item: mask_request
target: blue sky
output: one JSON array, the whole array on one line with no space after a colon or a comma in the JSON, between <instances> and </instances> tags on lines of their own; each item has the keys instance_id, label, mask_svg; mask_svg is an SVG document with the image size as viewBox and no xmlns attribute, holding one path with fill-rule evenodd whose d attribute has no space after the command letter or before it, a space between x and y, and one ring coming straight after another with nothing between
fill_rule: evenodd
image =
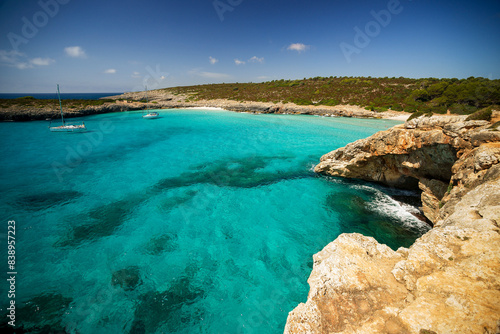
<instances>
[{"instance_id":1,"label":"blue sky","mask_svg":"<svg viewBox=\"0 0 500 334\"><path fill-rule=\"evenodd\" d=\"M293 79L318 76L427 77L457 77L480 76L495 79L500 78L500 1L362 0L180 0L176 1L132 0L111 1L103 0L0 0L0 93L41 93L54 91L56 83L60 83L63 92L120 92L142 90L145 84L151 89L184 85L226 82L258 82L276 79Z\"/></svg>"}]
</instances>

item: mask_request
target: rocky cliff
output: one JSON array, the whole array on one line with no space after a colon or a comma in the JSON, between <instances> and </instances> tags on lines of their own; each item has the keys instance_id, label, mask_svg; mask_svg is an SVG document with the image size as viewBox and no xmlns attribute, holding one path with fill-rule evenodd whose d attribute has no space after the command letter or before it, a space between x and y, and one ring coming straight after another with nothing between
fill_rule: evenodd
<instances>
[{"instance_id":1,"label":"rocky cliff","mask_svg":"<svg viewBox=\"0 0 500 334\"><path fill-rule=\"evenodd\" d=\"M465 116L452 117L422 117L348 145L325 155L316 167L316 172L327 175L363 179L401 188L419 188L422 192L423 210L428 219L434 223L434 228L417 240L409 249L401 248L395 251L371 238L356 234L343 234L314 256L314 268L308 280L310 291L306 303L298 305L289 315L284 333L500 333L500 132L497 125L487 121L466 121Z\"/></svg>"}]
</instances>

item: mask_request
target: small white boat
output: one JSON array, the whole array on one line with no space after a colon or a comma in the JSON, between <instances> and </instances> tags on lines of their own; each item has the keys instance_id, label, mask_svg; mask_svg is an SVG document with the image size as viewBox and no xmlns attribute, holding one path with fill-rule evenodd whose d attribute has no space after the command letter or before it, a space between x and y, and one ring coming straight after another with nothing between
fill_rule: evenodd
<instances>
[{"instance_id":1,"label":"small white boat","mask_svg":"<svg viewBox=\"0 0 500 334\"><path fill-rule=\"evenodd\" d=\"M87 130L85 125L82 121L82 124L75 125L73 124L67 124L60 126L54 127L50 127L50 131L55 132L84 132Z\"/></svg>"},{"instance_id":2,"label":"small white boat","mask_svg":"<svg viewBox=\"0 0 500 334\"><path fill-rule=\"evenodd\" d=\"M148 112L148 113L142 116L145 119L154 119L159 117L159 113L157 112ZM146 95L146 110L149 110L148 103L147 86L145 87Z\"/></svg>"},{"instance_id":3,"label":"small white boat","mask_svg":"<svg viewBox=\"0 0 500 334\"><path fill-rule=\"evenodd\" d=\"M148 119L157 118L159 117L159 113L157 112L149 112L148 114L141 116L144 118Z\"/></svg>"},{"instance_id":4,"label":"small white boat","mask_svg":"<svg viewBox=\"0 0 500 334\"><path fill-rule=\"evenodd\" d=\"M59 85L57 85L57 90L59 102L60 106L61 114L62 125L53 127L49 125L49 128L51 132L84 132L87 130L85 125L83 122L80 124L71 124L65 123L63 115L62 105L60 95L59 89Z\"/></svg>"}]
</instances>

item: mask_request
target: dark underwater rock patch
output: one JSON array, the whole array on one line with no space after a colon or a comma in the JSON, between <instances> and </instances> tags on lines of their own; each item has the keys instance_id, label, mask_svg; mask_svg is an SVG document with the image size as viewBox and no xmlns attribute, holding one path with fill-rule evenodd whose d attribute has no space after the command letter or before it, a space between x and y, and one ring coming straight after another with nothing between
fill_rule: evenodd
<instances>
[{"instance_id":1,"label":"dark underwater rock patch","mask_svg":"<svg viewBox=\"0 0 500 334\"><path fill-rule=\"evenodd\" d=\"M100 238L112 235L126 220L136 205L136 199L130 198L126 200L122 200L98 207L82 217L83 223L80 225L75 226L69 231L68 235L59 241L55 246L64 247L73 247L78 246L87 241L95 241Z\"/></svg>"},{"instance_id":2,"label":"dark underwater rock patch","mask_svg":"<svg viewBox=\"0 0 500 334\"><path fill-rule=\"evenodd\" d=\"M176 237L169 234L164 234L164 235L153 237L149 242L144 248L146 253L152 255L158 255L164 252L173 251L176 247Z\"/></svg>"},{"instance_id":3,"label":"dark underwater rock patch","mask_svg":"<svg viewBox=\"0 0 500 334\"><path fill-rule=\"evenodd\" d=\"M210 184L222 187L228 187L249 188L273 184L284 180L312 176L312 173L303 169L272 172L262 172L260 170L265 168L272 160L285 159L281 157L270 157L258 156L239 159L228 159L216 161L207 165L199 165L192 168L193 171L182 173L179 177L165 178L152 187L153 191L159 191L166 189L189 186L195 184Z\"/></svg>"},{"instance_id":4,"label":"dark underwater rock patch","mask_svg":"<svg viewBox=\"0 0 500 334\"><path fill-rule=\"evenodd\" d=\"M56 191L33 194L19 197L15 203L16 205L21 206L25 209L32 211L37 211L47 209L53 207L67 204L73 201L83 195L79 191L66 190Z\"/></svg>"},{"instance_id":5,"label":"dark underwater rock patch","mask_svg":"<svg viewBox=\"0 0 500 334\"><path fill-rule=\"evenodd\" d=\"M183 195L168 197L167 199L163 200L161 204L160 205L160 209L164 211L170 211L175 208L187 202L193 198L198 192L198 191L193 190L189 190L182 194Z\"/></svg>"},{"instance_id":6,"label":"dark underwater rock patch","mask_svg":"<svg viewBox=\"0 0 500 334\"><path fill-rule=\"evenodd\" d=\"M180 329L186 323L200 317L203 311L193 306L195 302L204 297L205 292L194 285L191 277L183 276L172 281L169 289L163 292L153 291L143 294L140 298L134 314L135 319L132 325L130 333L155 333L160 326L165 326L174 332Z\"/></svg>"},{"instance_id":7,"label":"dark underwater rock patch","mask_svg":"<svg viewBox=\"0 0 500 334\"><path fill-rule=\"evenodd\" d=\"M55 246L64 247L73 247L78 246L85 242L89 242L112 235L126 220L136 207L150 198L163 192L171 189L191 186L197 184L210 184L222 187L250 188L269 185L286 180L301 178L314 177L313 173L305 168L298 168L284 171L266 172L261 171L273 161L287 159L286 157L272 157L258 156L239 159L225 159L216 161L207 165L200 165L193 167L192 171L184 173L178 176L161 180L154 185L139 193L133 194L121 200L104 205L92 210L88 214L83 216L83 223L72 228L66 237L59 241ZM174 196L166 200L161 207L167 211L185 203L197 194L194 190L183 195Z\"/></svg>"},{"instance_id":8,"label":"dark underwater rock patch","mask_svg":"<svg viewBox=\"0 0 500 334\"><path fill-rule=\"evenodd\" d=\"M136 266L131 266L126 268L113 272L111 282L113 286L118 286L122 287L126 291L130 291L135 289L139 285L143 283L140 277L140 269Z\"/></svg>"},{"instance_id":9,"label":"dark underwater rock patch","mask_svg":"<svg viewBox=\"0 0 500 334\"><path fill-rule=\"evenodd\" d=\"M20 307L16 309L16 325L14 333L54 333L61 334L66 333L63 326L61 324L61 320L72 301L72 299L57 293L42 293L32 298L28 301L24 303L20 303ZM9 330L13 330L12 326L8 325L7 326L2 322L0 325L0 330L6 328ZM1 331L4 333L11 333L11 331Z\"/></svg>"}]
</instances>

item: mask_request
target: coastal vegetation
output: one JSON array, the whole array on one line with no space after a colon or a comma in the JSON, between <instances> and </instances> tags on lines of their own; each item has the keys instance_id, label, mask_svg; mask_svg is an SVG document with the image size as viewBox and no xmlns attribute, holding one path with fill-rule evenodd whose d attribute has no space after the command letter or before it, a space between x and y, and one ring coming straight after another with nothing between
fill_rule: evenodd
<instances>
[{"instance_id":1,"label":"coastal vegetation","mask_svg":"<svg viewBox=\"0 0 500 334\"><path fill-rule=\"evenodd\" d=\"M492 116L492 107L490 106L477 111L474 113L468 116L466 120L468 121L471 120L485 120L490 121Z\"/></svg>"},{"instance_id":2,"label":"coastal vegetation","mask_svg":"<svg viewBox=\"0 0 500 334\"><path fill-rule=\"evenodd\" d=\"M37 99L32 96L27 96L14 99L0 99L0 108L8 108L14 106L19 106L35 108L59 108L59 101L56 99ZM68 108L81 109L85 108L89 106L100 106L106 103L115 102L115 100L111 99L88 100L82 99L66 99L62 101L63 106Z\"/></svg>"},{"instance_id":3,"label":"coastal vegetation","mask_svg":"<svg viewBox=\"0 0 500 334\"><path fill-rule=\"evenodd\" d=\"M191 101L201 100L224 99L239 101L247 101L283 103L292 102L298 105L321 105L332 106L340 104L346 104L357 105L373 111L385 111L390 110L412 112L418 111L426 114L435 113L443 114L449 112L456 114L470 114L482 108L496 104L500 104L500 80L494 80L478 77L472 77L465 79L444 79L430 78L414 79L401 77L397 78L347 77L316 77L300 80L276 80L260 83L232 83L214 84L168 88L163 90L177 95L182 94L188 95Z\"/></svg>"},{"instance_id":4,"label":"coastal vegetation","mask_svg":"<svg viewBox=\"0 0 500 334\"><path fill-rule=\"evenodd\" d=\"M478 77L470 77L466 79L447 79L427 78L415 79L401 77L397 78L349 77L315 77L296 80L275 80L259 83L229 83L174 87L152 91L151 103L170 101L175 97L177 107L197 101L216 100L230 100L236 102L292 103L299 106L321 106L354 105L370 111L383 112L390 110L410 112L413 117L424 115L443 114L447 113L463 115L469 115L485 108L492 107L497 110L500 103L500 80L494 80ZM31 96L14 99L0 99L0 108L5 109L14 108L26 110L31 109L59 109L58 99L37 99ZM95 100L63 100L63 107L74 111L124 100L124 96L116 96L112 98ZM126 101L146 103L143 94L127 96ZM487 117L487 111L485 115L473 117Z\"/></svg>"}]
</instances>

